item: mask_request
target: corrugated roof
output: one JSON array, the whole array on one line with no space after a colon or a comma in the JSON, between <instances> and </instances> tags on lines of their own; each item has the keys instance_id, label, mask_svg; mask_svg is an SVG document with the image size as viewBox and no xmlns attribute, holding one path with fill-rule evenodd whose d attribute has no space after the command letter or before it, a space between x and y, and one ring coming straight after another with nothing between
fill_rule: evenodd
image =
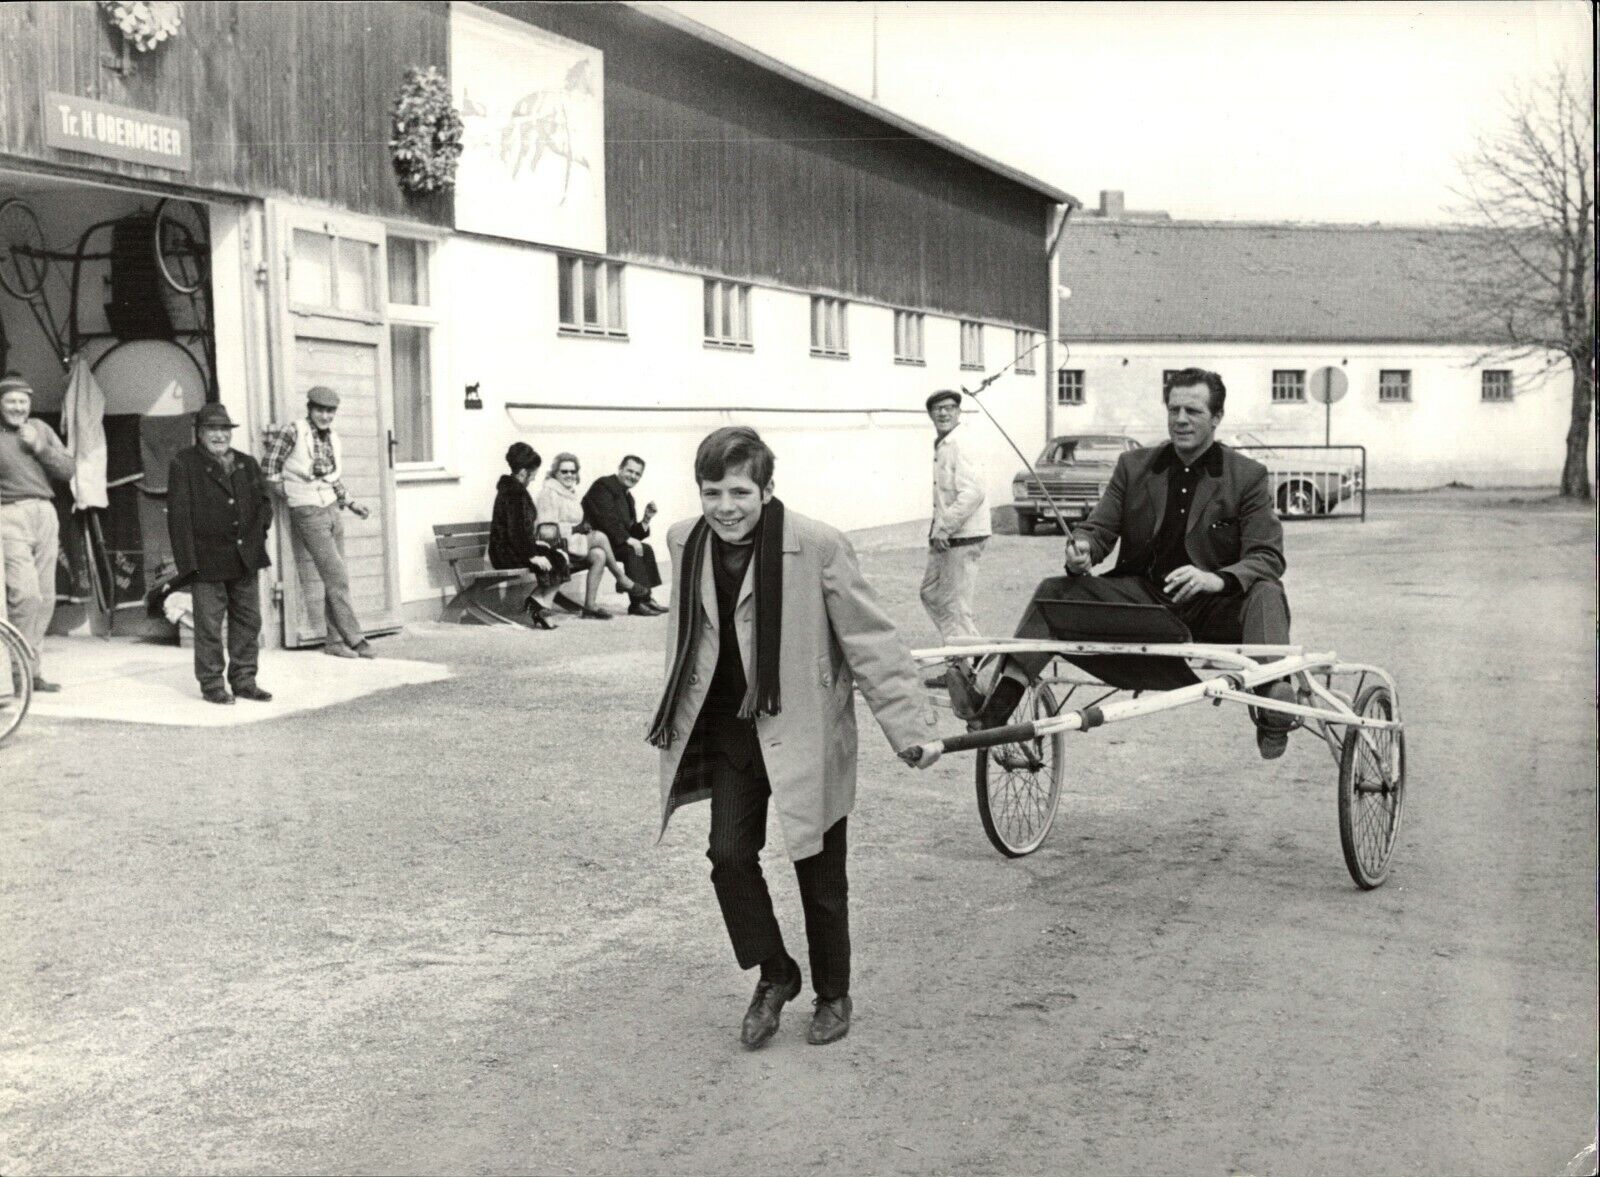
<instances>
[{"instance_id":1,"label":"corrugated roof","mask_svg":"<svg viewBox=\"0 0 1600 1177\"><path fill-rule=\"evenodd\" d=\"M1086 220L1068 222L1061 248L1062 282L1072 293L1061 305L1062 333L1070 340L1413 342L1474 342L1453 299L1450 264L1465 239L1463 229L1221 222L1128 223Z\"/></svg>"},{"instance_id":2,"label":"corrugated roof","mask_svg":"<svg viewBox=\"0 0 1600 1177\"><path fill-rule=\"evenodd\" d=\"M645 0L628 0L629 7L661 23L690 35L759 67L865 114L913 137L926 141L1055 202L1081 208L1082 202L1064 191L1019 170L988 157L957 141L920 125L873 102L817 78L766 54L738 40L675 11Z\"/></svg>"}]
</instances>

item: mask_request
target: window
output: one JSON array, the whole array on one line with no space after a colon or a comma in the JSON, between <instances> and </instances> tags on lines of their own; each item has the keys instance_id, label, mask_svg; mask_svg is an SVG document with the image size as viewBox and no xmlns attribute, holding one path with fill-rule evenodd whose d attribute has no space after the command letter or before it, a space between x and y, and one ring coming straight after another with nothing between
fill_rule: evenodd
<instances>
[{"instance_id":1,"label":"window","mask_svg":"<svg viewBox=\"0 0 1600 1177\"><path fill-rule=\"evenodd\" d=\"M1510 402L1513 398L1513 394L1510 370L1486 370L1482 372L1481 397L1484 402Z\"/></svg>"},{"instance_id":2,"label":"window","mask_svg":"<svg viewBox=\"0 0 1600 1177\"><path fill-rule=\"evenodd\" d=\"M1304 403L1306 399L1306 370L1274 370L1272 374L1271 393L1271 403L1278 404Z\"/></svg>"},{"instance_id":3,"label":"window","mask_svg":"<svg viewBox=\"0 0 1600 1177\"><path fill-rule=\"evenodd\" d=\"M895 362L904 364L925 365L924 350L924 313L896 310L894 314L894 333Z\"/></svg>"},{"instance_id":4,"label":"window","mask_svg":"<svg viewBox=\"0 0 1600 1177\"><path fill-rule=\"evenodd\" d=\"M747 351L753 349L749 315L750 285L712 279L704 279L704 336L706 345Z\"/></svg>"},{"instance_id":5,"label":"window","mask_svg":"<svg viewBox=\"0 0 1600 1177\"><path fill-rule=\"evenodd\" d=\"M435 361L441 351L436 340L441 321L432 296L433 241L392 236L387 241L387 293L395 450L396 463L437 464L436 441Z\"/></svg>"},{"instance_id":6,"label":"window","mask_svg":"<svg viewBox=\"0 0 1600 1177\"><path fill-rule=\"evenodd\" d=\"M965 370L983 370L982 323L963 321L960 324L960 367Z\"/></svg>"},{"instance_id":7,"label":"window","mask_svg":"<svg viewBox=\"0 0 1600 1177\"><path fill-rule=\"evenodd\" d=\"M844 300L822 296L811 296L811 355L838 358L848 358L847 304Z\"/></svg>"},{"instance_id":8,"label":"window","mask_svg":"<svg viewBox=\"0 0 1600 1177\"><path fill-rule=\"evenodd\" d=\"M1378 398L1380 403L1403 403L1411 401L1411 370L1380 370L1379 379Z\"/></svg>"},{"instance_id":9,"label":"window","mask_svg":"<svg viewBox=\"0 0 1600 1177\"><path fill-rule=\"evenodd\" d=\"M560 332L570 334L626 338L623 289L623 265L617 262L567 256L558 258Z\"/></svg>"},{"instance_id":10,"label":"window","mask_svg":"<svg viewBox=\"0 0 1600 1177\"><path fill-rule=\"evenodd\" d=\"M293 231L293 253L290 268L290 300L293 305L373 319L377 316L376 293L376 260L378 248L375 242L342 237L334 233L296 227Z\"/></svg>"},{"instance_id":11,"label":"window","mask_svg":"<svg viewBox=\"0 0 1600 1177\"><path fill-rule=\"evenodd\" d=\"M1056 401L1058 405L1083 405L1085 401L1085 372L1081 369L1062 369L1057 372L1056 393Z\"/></svg>"},{"instance_id":12,"label":"window","mask_svg":"<svg viewBox=\"0 0 1600 1177\"><path fill-rule=\"evenodd\" d=\"M1038 334L1030 331L1018 330L1015 333L1015 372L1020 375L1034 375L1037 371L1034 358L1038 343Z\"/></svg>"}]
</instances>

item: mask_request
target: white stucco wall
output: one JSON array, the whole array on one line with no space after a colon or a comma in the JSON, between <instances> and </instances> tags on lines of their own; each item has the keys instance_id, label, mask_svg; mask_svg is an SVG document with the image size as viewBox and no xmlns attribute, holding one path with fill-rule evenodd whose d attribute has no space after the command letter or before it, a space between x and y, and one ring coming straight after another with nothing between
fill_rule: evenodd
<instances>
[{"instance_id":1,"label":"white stucco wall","mask_svg":"<svg viewBox=\"0 0 1600 1177\"><path fill-rule=\"evenodd\" d=\"M1086 404L1055 409L1055 432L1094 431L1121 432L1149 442L1166 436L1160 386L1164 369L1199 366L1220 372L1228 388L1225 418L1218 434L1227 441L1320 445L1324 440L1325 410L1319 403L1272 404L1270 395L1272 370L1341 366L1350 381L1348 394L1331 408L1331 441L1367 446L1369 485L1375 489L1424 488L1457 481L1476 486L1553 486L1559 481L1570 405L1570 375L1565 363L1547 372L1537 359L1478 362L1481 350L1457 346L1178 344L1072 344L1058 366L1085 370ZM1378 403L1379 370L1410 369L1413 396L1410 403ZM1511 368L1515 398L1507 404L1482 401L1480 373L1485 368Z\"/></svg>"},{"instance_id":2,"label":"white stucco wall","mask_svg":"<svg viewBox=\"0 0 1600 1177\"><path fill-rule=\"evenodd\" d=\"M751 294L752 352L732 352L703 345L701 277L631 264L625 270L627 341L559 336L555 253L472 236L442 241L437 261L442 306L449 308L439 377L441 457L448 475L419 482L403 472L398 490L398 537L403 599L411 616L425 616L447 593L451 577L434 555L433 524L488 518L505 450L515 439L530 442L546 460L567 449L582 460L584 484L614 470L623 453L637 452L649 465L636 497L660 507L657 529L697 511L691 459L702 436L725 423L757 427L777 454L777 492L791 507L849 529L901 521L927 515L932 429L921 408L933 389L978 383L984 373L960 371L958 321L927 315L924 368L894 363L892 309L851 302L848 361L809 355L809 295L757 286ZM1043 445L1045 378L1042 347L1034 356L1037 375L1006 374L984 393L984 402L1031 456ZM974 410L964 427L986 466L991 506L1009 502L1009 481L1020 464L992 425ZM606 406L664 409L697 406L746 406L851 410L876 407L914 408L918 415L847 413L811 417L755 411L629 412ZM985 371L1003 367L1014 355L1013 329L988 325L984 334ZM511 411L506 404L520 401L592 406L580 410ZM479 383L484 409L464 410L464 386Z\"/></svg>"}]
</instances>

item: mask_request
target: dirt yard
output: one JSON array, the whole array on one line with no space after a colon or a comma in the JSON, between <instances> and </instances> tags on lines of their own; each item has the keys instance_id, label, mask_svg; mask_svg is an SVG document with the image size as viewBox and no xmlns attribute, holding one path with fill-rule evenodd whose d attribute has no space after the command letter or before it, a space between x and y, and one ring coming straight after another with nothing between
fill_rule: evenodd
<instances>
[{"instance_id":1,"label":"dirt yard","mask_svg":"<svg viewBox=\"0 0 1600 1177\"><path fill-rule=\"evenodd\" d=\"M1288 586L1298 641L1383 664L1399 678L1408 726L1410 804L1390 883L1368 894L1352 886L1339 853L1332 758L1307 736L1266 764L1240 711L1206 708L1069 738L1070 774L1055 833L1033 857L1008 862L987 845L974 806L970 754L918 774L898 764L863 712L862 800L851 823L856 1023L848 1040L821 1050L804 1044L808 1001L794 1004L767 1050L743 1053L734 1038L753 978L734 967L706 877L704 805L683 813L656 847L654 756L640 736L659 684L664 621L569 622L555 635L427 627L380 643L383 652L450 663L456 677L228 732L34 719L0 753L0 1026L0 1172L877 1173L1558 1174L1593 1136L1596 1055L1595 524L1593 513L1511 503L1502 495L1438 494L1374 499L1371 522L1291 526ZM980 625L1007 634L1033 582L1059 565L1059 538L994 539L984 561ZM916 599L922 555L905 529L863 538L863 564L914 645L933 638ZM804 947L792 872L780 857L768 865L793 950Z\"/></svg>"}]
</instances>

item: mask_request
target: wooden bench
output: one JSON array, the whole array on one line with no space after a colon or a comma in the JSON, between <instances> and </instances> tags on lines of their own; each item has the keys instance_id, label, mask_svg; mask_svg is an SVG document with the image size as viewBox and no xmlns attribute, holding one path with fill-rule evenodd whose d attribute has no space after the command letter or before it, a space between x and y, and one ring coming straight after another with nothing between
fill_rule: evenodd
<instances>
[{"instance_id":1,"label":"wooden bench","mask_svg":"<svg viewBox=\"0 0 1600 1177\"><path fill-rule=\"evenodd\" d=\"M521 620L524 597L506 590L536 583L531 570L497 569L490 566L487 551L491 524L487 521L437 525L433 527L438 554L451 570L457 585L457 594L446 606L441 620L463 624L508 625L525 624Z\"/></svg>"}]
</instances>

